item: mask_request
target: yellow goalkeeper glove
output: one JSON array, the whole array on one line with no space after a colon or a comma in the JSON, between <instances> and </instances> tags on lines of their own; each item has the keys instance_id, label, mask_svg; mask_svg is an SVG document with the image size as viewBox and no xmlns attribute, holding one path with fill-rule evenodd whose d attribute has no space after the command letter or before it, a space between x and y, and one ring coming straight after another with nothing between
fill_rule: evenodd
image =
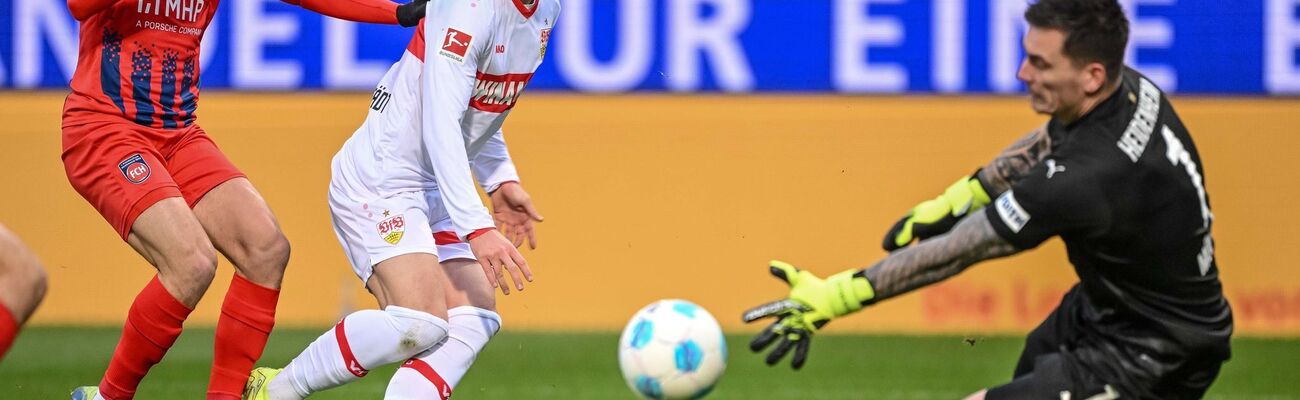
<instances>
[{"instance_id":1,"label":"yellow goalkeeper glove","mask_svg":"<svg viewBox=\"0 0 1300 400\"><path fill-rule=\"evenodd\" d=\"M893 251L908 245L915 239L924 239L946 233L962 218L970 213L981 209L992 201L977 177L978 172L962 178L946 189L944 193L933 199L927 200L917 205L906 215L893 225L884 238L882 247L887 251Z\"/></svg>"},{"instance_id":2,"label":"yellow goalkeeper glove","mask_svg":"<svg viewBox=\"0 0 1300 400\"><path fill-rule=\"evenodd\" d=\"M848 270L832 276L824 280L807 271L802 271L790 264L775 260L770 263L770 273L790 285L790 293L787 298L757 306L745 312L741 318L747 323L769 317L776 317L777 321L767 327L751 340L750 347L753 352L761 352L779 338L780 342L766 358L766 364L775 365L793 348L792 368L799 369L805 362L813 333L831 320L857 311L874 298L874 292L869 281L857 270Z\"/></svg>"}]
</instances>

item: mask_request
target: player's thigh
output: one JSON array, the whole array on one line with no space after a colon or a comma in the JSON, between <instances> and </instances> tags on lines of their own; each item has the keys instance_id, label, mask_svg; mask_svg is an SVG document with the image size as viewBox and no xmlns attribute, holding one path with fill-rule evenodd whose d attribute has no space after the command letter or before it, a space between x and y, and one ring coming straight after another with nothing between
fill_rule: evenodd
<instances>
[{"instance_id":1,"label":"player's thigh","mask_svg":"<svg viewBox=\"0 0 1300 400\"><path fill-rule=\"evenodd\" d=\"M489 310L496 310L495 292L488 281L482 267L473 259L458 258L444 261L441 264L448 278L445 287L448 308L468 306Z\"/></svg>"},{"instance_id":2,"label":"player's thigh","mask_svg":"<svg viewBox=\"0 0 1300 400\"><path fill-rule=\"evenodd\" d=\"M366 286L377 289L382 294L381 305L386 306L393 305L426 312L444 319L447 318L447 302L443 292L443 286L447 279L440 266L436 255L418 252L399 255L380 262L374 266L374 273Z\"/></svg>"},{"instance_id":3,"label":"player's thigh","mask_svg":"<svg viewBox=\"0 0 1300 400\"><path fill-rule=\"evenodd\" d=\"M130 245L159 269L160 273L194 273L206 266L215 267L215 250L194 213L181 197L169 197L158 201L146 209L135 219L127 239Z\"/></svg>"},{"instance_id":4,"label":"player's thigh","mask_svg":"<svg viewBox=\"0 0 1300 400\"><path fill-rule=\"evenodd\" d=\"M17 322L21 324L27 320L43 298L46 290L46 274L36 256L21 241L13 232L0 225L0 306L7 307Z\"/></svg>"},{"instance_id":5,"label":"player's thigh","mask_svg":"<svg viewBox=\"0 0 1300 400\"><path fill-rule=\"evenodd\" d=\"M1079 304L1078 289L1077 285L1064 295L1061 302L1043 322L1027 335L1023 351L1018 360L1013 377L1020 377L1033 371L1038 357L1060 351L1062 345L1068 341L1070 335L1078 334L1079 329L1073 325Z\"/></svg>"},{"instance_id":6,"label":"player's thigh","mask_svg":"<svg viewBox=\"0 0 1300 400\"><path fill-rule=\"evenodd\" d=\"M267 203L246 178L238 177L226 181L213 188L194 205L194 212L216 248L228 257L246 278L265 286L278 287L289 255L289 245Z\"/></svg>"},{"instance_id":7,"label":"player's thigh","mask_svg":"<svg viewBox=\"0 0 1300 400\"><path fill-rule=\"evenodd\" d=\"M454 226L436 193L426 193L426 199L429 203L430 217L433 221L430 225L434 237L442 267L449 278L445 284L448 307L471 306L495 311L495 294L481 266L477 262L468 244L460 240L453 230Z\"/></svg>"},{"instance_id":8,"label":"player's thigh","mask_svg":"<svg viewBox=\"0 0 1300 400\"><path fill-rule=\"evenodd\" d=\"M1078 399L1101 400L1117 399L1119 394L1114 387L1100 380L1088 372L1068 351L1043 355L1035 358L1033 372L1017 377L1008 383L988 390L984 395L985 400L1035 399Z\"/></svg>"},{"instance_id":9,"label":"player's thigh","mask_svg":"<svg viewBox=\"0 0 1300 400\"><path fill-rule=\"evenodd\" d=\"M430 307L441 308L444 315L446 303L443 297L443 287L446 277L439 266L435 241L429 226L427 212L420 193L401 193L380 197L364 193L351 193L331 186L329 202L334 230L354 272L383 305L395 305L416 309ZM436 302L428 299L437 297Z\"/></svg>"},{"instance_id":10,"label":"player's thigh","mask_svg":"<svg viewBox=\"0 0 1300 400\"><path fill-rule=\"evenodd\" d=\"M155 135L146 128L127 122L101 122L63 127L63 160L67 177L72 187L95 208L123 239L127 239L138 217L147 209L162 199L182 196L181 192L163 162L163 157L154 141Z\"/></svg>"}]
</instances>

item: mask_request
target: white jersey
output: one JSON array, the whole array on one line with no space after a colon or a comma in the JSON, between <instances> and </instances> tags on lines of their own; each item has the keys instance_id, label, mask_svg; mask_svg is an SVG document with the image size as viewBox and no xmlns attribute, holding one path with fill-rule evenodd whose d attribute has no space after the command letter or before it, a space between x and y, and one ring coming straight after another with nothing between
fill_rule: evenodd
<instances>
[{"instance_id":1,"label":"white jersey","mask_svg":"<svg viewBox=\"0 0 1300 400\"><path fill-rule=\"evenodd\" d=\"M494 227L493 221L478 196L470 168L487 191L504 182L518 179L499 129L545 55L547 42L559 12L559 0L536 0L531 8L516 0L432 0L427 7L427 14L402 57L386 74L375 91L367 119L333 159L333 186L346 191L380 198L411 191L439 191L458 236L463 239L475 230Z\"/></svg>"}]
</instances>

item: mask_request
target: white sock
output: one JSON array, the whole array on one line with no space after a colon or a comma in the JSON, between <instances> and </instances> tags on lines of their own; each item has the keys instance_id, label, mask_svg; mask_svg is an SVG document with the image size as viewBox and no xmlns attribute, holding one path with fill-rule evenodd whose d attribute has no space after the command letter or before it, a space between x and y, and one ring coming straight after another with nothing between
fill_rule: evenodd
<instances>
[{"instance_id":1,"label":"white sock","mask_svg":"<svg viewBox=\"0 0 1300 400\"><path fill-rule=\"evenodd\" d=\"M389 306L382 310L366 310L355 312L347 316L336 326L319 337L298 356L269 384L268 393L271 400L300 400L314 393L359 379L367 374L369 369L407 359L423 352L445 339L448 333L448 322L427 313L396 306ZM344 347L352 354L350 358L344 353Z\"/></svg>"},{"instance_id":2,"label":"white sock","mask_svg":"<svg viewBox=\"0 0 1300 400\"><path fill-rule=\"evenodd\" d=\"M450 332L446 340L428 351L410 360L397 370L390 382L384 397L386 400L407 399L448 399L453 389L464 376L475 360L477 355L501 326L501 318L497 313L487 310L474 307L465 306L449 309Z\"/></svg>"}]
</instances>

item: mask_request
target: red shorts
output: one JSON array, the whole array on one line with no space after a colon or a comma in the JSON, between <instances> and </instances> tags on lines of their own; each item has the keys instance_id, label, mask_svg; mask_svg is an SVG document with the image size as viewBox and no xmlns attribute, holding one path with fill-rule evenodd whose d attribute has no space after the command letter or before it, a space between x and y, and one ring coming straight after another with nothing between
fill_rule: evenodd
<instances>
[{"instance_id":1,"label":"red shorts","mask_svg":"<svg viewBox=\"0 0 1300 400\"><path fill-rule=\"evenodd\" d=\"M141 126L127 120L94 122L63 127L63 159L69 182L113 227L123 239L127 238L136 219L145 210L162 199L182 196L191 208L208 192L219 184L244 175L224 155L198 125L174 129L159 129Z\"/></svg>"}]
</instances>

